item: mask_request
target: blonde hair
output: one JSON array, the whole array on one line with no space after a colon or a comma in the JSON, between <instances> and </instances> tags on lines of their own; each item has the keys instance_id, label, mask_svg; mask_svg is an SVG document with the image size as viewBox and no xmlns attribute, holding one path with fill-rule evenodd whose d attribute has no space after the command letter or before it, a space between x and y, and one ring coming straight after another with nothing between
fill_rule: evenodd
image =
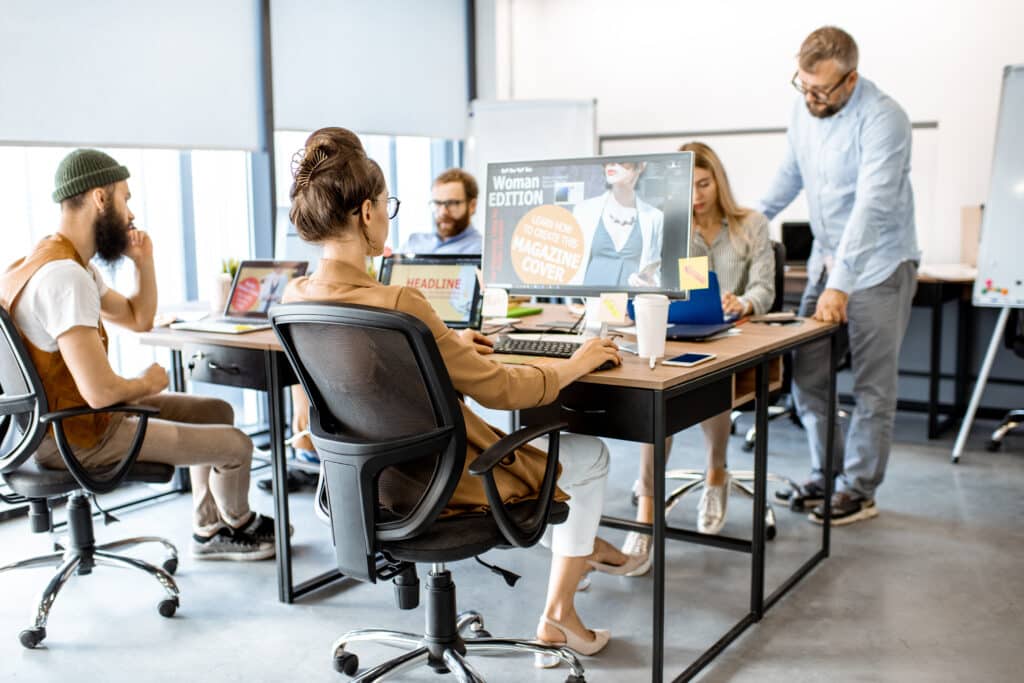
<instances>
[{"instance_id":1,"label":"blonde hair","mask_svg":"<svg viewBox=\"0 0 1024 683\"><path fill-rule=\"evenodd\" d=\"M743 252L750 246L752 241L748 229L747 220L753 210L741 206L736 202L723 165L716 153L707 145L701 142L691 142L681 146L678 151L688 151L694 153L694 167L706 170L711 174L717 187L717 193L716 202L719 210L727 220L730 239L736 249Z\"/></svg>"}]
</instances>

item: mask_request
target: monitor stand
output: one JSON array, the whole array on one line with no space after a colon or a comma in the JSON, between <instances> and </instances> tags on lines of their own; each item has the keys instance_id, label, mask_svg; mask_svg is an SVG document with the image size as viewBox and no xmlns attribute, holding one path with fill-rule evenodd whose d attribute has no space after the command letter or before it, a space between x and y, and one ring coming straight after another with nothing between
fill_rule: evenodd
<instances>
[{"instance_id":1,"label":"monitor stand","mask_svg":"<svg viewBox=\"0 0 1024 683\"><path fill-rule=\"evenodd\" d=\"M580 335L586 339L597 337L603 338L607 337L608 329L608 323L601 321L601 301L600 297L585 297L585 298L585 315L583 329Z\"/></svg>"}]
</instances>

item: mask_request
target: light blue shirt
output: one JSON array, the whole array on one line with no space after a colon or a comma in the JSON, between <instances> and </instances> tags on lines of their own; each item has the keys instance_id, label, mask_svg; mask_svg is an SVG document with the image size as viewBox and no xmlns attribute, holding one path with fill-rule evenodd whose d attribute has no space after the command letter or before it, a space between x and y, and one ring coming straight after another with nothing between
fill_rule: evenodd
<instances>
[{"instance_id":1,"label":"light blue shirt","mask_svg":"<svg viewBox=\"0 0 1024 683\"><path fill-rule=\"evenodd\" d=\"M921 259L916 238L913 194L909 177L911 153L911 124L902 107L865 78L860 78L849 101L835 116L819 119L809 113L802 98L795 103L789 127L787 153L767 195L761 200L761 210L770 220L792 202L802 189L806 191L814 242L808 265L809 280L817 283L823 269L828 268L827 287L849 293L882 283L904 261Z\"/></svg>"},{"instance_id":2,"label":"light blue shirt","mask_svg":"<svg viewBox=\"0 0 1024 683\"><path fill-rule=\"evenodd\" d=\"M445 240L435 233L415 233L409 236L399 253L434 254L482 254L482 235L471 223L465 230L449 239Z\"/></svg>"}]
</instances>

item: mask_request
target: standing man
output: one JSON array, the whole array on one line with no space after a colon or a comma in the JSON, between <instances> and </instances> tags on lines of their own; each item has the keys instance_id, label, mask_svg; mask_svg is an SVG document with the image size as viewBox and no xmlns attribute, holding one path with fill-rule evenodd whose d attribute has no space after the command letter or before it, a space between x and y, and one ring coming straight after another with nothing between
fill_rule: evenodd
<instances>
[{"instance_id":1,"label":"standing man","mask_svg":"<svg viewBox=\"0 0 1024 683\"><path fill-rule=\"evenodd\" d=\"M473 176L462 169L452 168L440 174L433 182L431 204L434 216L435 233L413 233L401 247L400 253L443 254L482 254L482 234L470 223L477 207L478 185Z\"/></svg>"},{"instance_id":2,"label":"standing man","mask_svg":"<svg viewBox=\"0 0 1024 683\"><path fill-rule=\"evenodd\" d=\"M761 204L761 211L772 219L804 189L807 196L814 241L800 313L822 321L847 324L837 343L851 351L855 406L845 441L837 429L835 463L839 473L832 501L832 524L841 525L878 516L874 495L883 478L889 456L896 404L898 355L909 317L920 253L916 242L913 194L910 182L911 124L900 105L857 72L858 48L852 37L840 28L826 26L811 33L802 44L792 84L803 96L795 103L788 132L788 150L771 188ZM794 362L793 395L808 436L811 456L811 477L803 486L809 498L823 500L827 415L837 407L827 404L828 343L821 343L796 352ZM821 524L825 508L819 504L809 517Z\"/></svg>"},{"instance_id":3,"label":"standing man","mask_svg":"<svg viewBox=\"0 0 1024 683\"><path fill-rule=\"evenodd\" d=\"M105 322L136 331L151 330L158 301L152 243L147 233L134 227L129 207L128 169L98 150L78 149L67 155L57 169L53 199L61 204L61 223L56 233L43 239L30 254L12 264L0 277L0 304L10 313L42 379L50 410L80 407L102 408L123 402L148 405L160 409L159 418L149 419L139 460L190 467L193 499L193 553L196 559L259 560L275 555L273 520L252 511L247 500L253 447L250 438L234 427L232 406L219 399L161 392L169 385L166 371L154 362L136 379L116 375L108 360ZM120 413L103 413L64 420L68 438L80 463L89 469L118 463L128 450L136 432L138 418ZM111 264L126 256L136 265L136 292L127 297L107 287L92 257ZM65 468L51 432L44 439L34 456L43 467Z\"/></svg>"}]
</instances>

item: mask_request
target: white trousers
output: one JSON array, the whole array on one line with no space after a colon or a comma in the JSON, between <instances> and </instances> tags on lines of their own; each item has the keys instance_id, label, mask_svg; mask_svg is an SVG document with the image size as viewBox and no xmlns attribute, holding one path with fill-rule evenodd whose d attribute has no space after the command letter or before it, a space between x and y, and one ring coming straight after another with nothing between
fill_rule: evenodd
<instances>
[{"instance_id":1,"label":"white trousers","mask_svg":"<svg viewBox=\"0 0 1024 683\"><path fill-rule=\"evenodd\" d=\"M603 441L595 437L576 434L561 433L559 443L559 462L562 468L557 485L570 496L568 518L563 524L549 525L541 540L542 544L550 548L554 555L569 557L589 556L592 552L602 512L609 467L609 452ZM547 437L530 442L539 449L547 452Z\"/></svg>"}]
</instances>

